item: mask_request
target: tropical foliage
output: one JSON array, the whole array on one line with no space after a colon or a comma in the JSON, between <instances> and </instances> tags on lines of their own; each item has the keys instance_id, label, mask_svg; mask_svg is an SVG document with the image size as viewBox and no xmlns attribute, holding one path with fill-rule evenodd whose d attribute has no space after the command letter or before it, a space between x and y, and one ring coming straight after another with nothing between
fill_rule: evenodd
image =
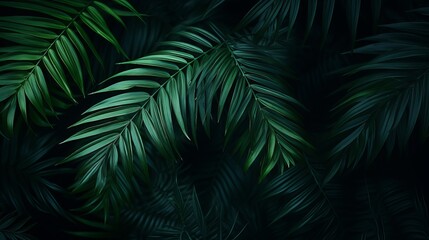
<instances>
[{"instance_id":1,"label":"tropical foliage","mask_svg":"<svg viewBox=\"0 0 429 240\"><path fill-rule=\"evenodd\" d=\"M89 238L112 239L429 239L427 167L429 124L429 5L426 1L298 0L267 0L249 1L227 0L163 0L157 1L37 0L1 1L0 32L0 239L81 239Z\"/></svg>"}]
</instances>

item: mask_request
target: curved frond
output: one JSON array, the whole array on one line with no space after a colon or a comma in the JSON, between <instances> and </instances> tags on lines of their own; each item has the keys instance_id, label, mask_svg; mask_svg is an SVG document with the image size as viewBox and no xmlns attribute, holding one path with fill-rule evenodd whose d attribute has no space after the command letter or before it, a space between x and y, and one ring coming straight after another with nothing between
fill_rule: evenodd
<instances>
[{"instance_id":1,"label":"curved frond","mask_svg":"<svg viewBox=\"0 0 429 240\"><path fill-rule=\"evenodd\" d=\"M212 240L237 239L241 234L245 227L239 229L236 222L237 218L232 222L227 222L221 218L222 216L222 211L218 209L212 208L206 212L202 210L197 193L196 193L195 189L191 190L185 195L178 186L174 190L173 198L170 204L174 207L174 212L178 220L175 225L165 226L160 227L149 236L148 239L179 239L184 237L187 239L208 239Z\"/></svg>"},{"instance_id":2,"label":"curved frond","mask_svg":"<svg viewBox=\"0 0 429 240\"><path fill-rule=\"evenodd\" d=\"M304 152L312 148L305 138L300 121L300 116L296 108L303 107L284 87L286 80L292 78L279 62L278 59L282 59L281 52L277 52L275 47L262 47L246 42L235 42L226 40L224 45L212 54L207 56L200 61L203 69L211 69L211 71L202 71L198 76L196 97L200 119L206 132L210 134L210 125L215 114L218 122L225 113L225 135L228 143L243 122L248 122L248 130L243 133L238 140L235 148L248 157L244 167L248 169L255 161L261 163L261 179L265 177L276 165L283 169L295 164L296 160L302 159ZM192 117L195 122L196 117Z\"/></svg>"},{"instance_id":3,"label":"curved frond","mask_svg":"<svg viewBox=\"0 0 429 240\"><path fill-rule=\"evenodd\" d=\"M340 117L333 126L333 136L338 140L330 155L336 161L332 174L347 168L355 168L363 159L367 159L364 163L371 163L384 146L390 151L393 149L396 140L399 147L405 146L418 121L425 138L428 134L429 128L429 71L427 58L429 54L428 35L429 22L403 22L384 26L391 31L368 38L372 43L366 46L356 49L356 53L379 54L372 60L358 66L348 74L358 76L351 83L347 85L348 91L346 96L334 109Z\"/></svg>"},{"instance_id":4,"label":"curved frond","mask_svg":"<svg viewBox=\"0 0 429 240\"><path fill-rule=\"evenodd\" d=\"M298 12L300 5L300 1L287 1L265 0L261 0L250 9L250 10L243 18L239 24L237 28L243 28L247 26L256 21L256 24L252 30L255 34L259 35L263 35L266 33L271 34L277 34L279 30L283 27L287 20L286 18L290 16L289 22L290 28L293 28ZM263 19L263 21L259 20Z\"/></svg>"},{"instance_id":5,"label":"curved frond","mask_svg":"<svg viewBox=\"0 0 429 240\"><path fill-rule=\"evenodd\" d=\"M241 234L245 226L238 217L238 212L234 209L223 209L221 203L216 199L212 199L207 207L205 200L208 198L201 197L202 193L212 192L211 190L205 189L196 190L195 186L184 173L182 167L177 165L172 168L164 166L156 166L156 175L151 176L151 187L142 187L137 184L133 190L137 192L131 204L123 208L119 218L107 223L112 227L107 228L103 227L100 222L83 221L83 223L96 229L102 229L104 232L80 232L76 235L87 237L92 236L100 238L115 234L124 238L125 236L129 239L178 239L182 236L190 235L192 239L211 239L216 240L233 239ZM115 233L113 229L119 229L119 233ZM164 165L162 164L156 163L156 165Z\"/></svg>"},{"instance_id":6,"label":"curved frond","mask_svg":"<svg viewBox=\"0 0 429 240\"><path fill-rule=\"evenodd\" d=\"M306 18L305 28L305 35L308 36L314 25L318 26L322 31L322 43L326 40L334 13L334 9L341 7L346 9L340 9L345 11L352 43L355 39L360 16L361 0L354 0L346 1L344 6L337 1L333 0L326 0L322 1L312 0L308 1L294 0L276 1L278 0L260 0L243 18L237 28L242 28L252 26L252 32L260 36L267 36L271 38L278 36L282 32L287 31L289 37L296 26L300 23L297 19L299 14L303 14ZM374 24L377 24L381 10L382 0L374 0L371 5L372 16ZM318 10L321 11L321 22L316 19Z\"/></svg>"},{"instance_id":7,"label":"curved frond","mask_svg":"<svg viewBox=\"0 0 429 240\"><path fill-rule=\"evenodd\" d=\"M213 199L206 194L213 193L211 189L201 189L197 192L196 187L184 173L177 171L183 171L182 167L177 166L171 171L157 167L157 175L153 177L153 185L149 188L138 190L138 195L132 205L121 212L122 219L118 222L119 226L132 226L131 235L131 239L177 239L181 236L189 236L193 239L234 239L242 233L244 226L240 219L238 219L238 212L233 208L229 209L223 208L223 204L217 199ZM205 202L209 199L210 203Z\"/></svg>"},{"instance_id":8,"label":"curved frond","mask_svg":"<svg viewBox=\"0 0 429 240\"><path fill-rule=\"evenodd\" d=\"M19 1L0 1L0 6L9 10L17 9L28 15L22 16L0 16L0 38L9 43L4 47L0 48L0 107L4 124L1 128L12 134L16 117L16 112L20 112L24 120L44 126L49 125L48 117L56 114L54 108L62 104L63 98L76 102L74 88L78 88L82 95L85 95L85 88L88 84L87 77L92 78L91 65L92 55L87 52L89 48L93 55L100 59L86 28L90 29L95 33L109 42L119 51L125 54L111 31L105 18L106 15L122 22L116 9L101 2L92 0L64 1L47 2L43 1L23 0ZM134 8L126 1L114 1L117 5L135 12ZM50 79L56 83L57 87L53 88Z\"/></svg>"},{"instance_id":9,"label":"curved frond","mask_svg":"<svg viewBox=\"0 0 429 240\"><path fill-rule=\"evenodd\" d=\"M137 239L145 238L156 232L160 229L174 226L179 224L179 219L175 214L175 206L172 200L174 197L175 190L177 187L177 172L162 169L157 171L157 175L152 177L152 183L150 189L140 188L137 192L136 197L130 207L126 207L121 213L121 223L125 223L125 224L133 227L129 234ZM181 193L185 193L183 189Z\"/></svg>"},{"instance_id":10,"label":"curved frond","mask_svg":"<svg viewBox=\"0 0 429 240\"><path fill-rule=\"evenodd\" d=\"M175 140L176 136L173 121L175 117L182 132L189 138L187 119L191 118L190 123L192 132L195 137L197 111L195 103L195 97L196 81L192 79L199 74L198 60L219 47L221 43L218 38L201 28L191 27L180 31L174 33L186 41L176 40L161 42L160 46L164 49L134 60L124 63L135 67L116 74L107 80L123 78L108 86L94 93L115 92L131 89L133 90L110 97L93 106L86 111L87 116L72 126L88 126L65 141L79 140L88 142L62 162L85 160L79 169L78 180L74 186L75 191L84 191L88 193L87 198L92 201L85 206L93 210L106 209L122 204L129 196L126 186L126 179L133 174L136 165L143 169L143 178L148 179L148 163L144 141L146 134L161 155L168 160L176 159L177 153ZM114 179L121 182L110 182Z\"/></svg>"},{"instance_id":11,"label":"curved frond","mask_svg":"<svg viewBox=\"0 0 429 240\"><path fill-rule=\"evenodd\" d=\"M0 169L0 239L155 239L208 240L315 239L429 239L429 213L427 207L429 192L427 169L429 125L429 1L335 0L109 0L0 0Z\"/></svg>"},{"instance_id":12,"label":"curved frond","mask_svg":"<svg viewBox=\"0 0 429 240\"><path fill-rule=\"evenodd\" d=\"M267 48L258 49L255 45L244 43L228 44L224 51L226 58L224 65L225 75L218 74L221 80L219 104L218 116L222 115L226 100L230 98L226 115L226 126L225 131L228 140L233 131L247 115L249 122L249 130L244 132L238 140L237 148L241 150L248 157L244 168L248 168L258 159L261 165L261 178L264 178L276 165L283 169L295 164L295 161L302 159L305 151L311 149L311 145L306 141L300 122L300 116L296 108L302 107L298 101L292 97L282 84L290 77L273 56L277 53Z\"/></svg>"},{"instance_id":13,"label":"curved frond","mask_svg":"<svg viewBox=\"0 0 429 240\"><path fill-rule=\"evenodd\" d=\"M342 197L341 185L335 184L323 185L312 166L308 163L306 167L299 166L295 166L288 169L282 174L262 184L262 191L259 192L260 198L267 202L276 202L277 204L268 207L267 213L269 214L272 228L277 237L287 236L291 239L317 239L321 236L327 239L339 239L342 235L342 220L334 203L334 199Z\"/></svg>"},{"instance_id":14,"label":"curved frond","mask_svg":"<svg viewBox=\"0 0 429 240\"><path fill-rule=\"evenodd\" d=\"M20 212L31 212L32 208L42 212L68 217L68 213L63 209L57 197L59 193L63 193L64 189L52 180L52 178L68 172L68 169L62 168L53 168L58 160L57 158L49 158L46 156L56 143L52 135L40 136L35 140L35 137L28 134L20 137L15 137L9 140L3 139L0 147L1 151L0 160L0 202Z\"/></svg>"},{"instance_id":15,"label":"curved frond","mask_svg":"<svg viewBox=\"0 0 429 240\"><path fill-rule=\"evenodd\" d=\"M252 183L253 183L253 179L250 178L250 176L246 175L239 163L234 159L230 159L226 158L221 160L218 164L217 168L213 168L207 167L205 174L206 178L210 177L212 178L210 182L207 187L206 191L210 192L210 195L213 200L224 209L240 207L249 197L250 193L245 191L246 187Z\"/></svg>"}]
</instances>

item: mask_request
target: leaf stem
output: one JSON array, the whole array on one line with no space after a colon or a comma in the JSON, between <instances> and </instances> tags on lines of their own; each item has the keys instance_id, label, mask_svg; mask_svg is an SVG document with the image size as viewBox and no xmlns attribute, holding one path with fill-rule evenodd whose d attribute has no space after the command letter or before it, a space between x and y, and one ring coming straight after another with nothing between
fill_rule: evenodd
<instances>
[{"instance_id":1,"label":"leaf stem","mask_svg":"<svg viewBox=\"0 0 429 240\"><path fill-rule=\"evenodd\" d=\"M34 66L28 74L24 77L24 81L19 84L18 90L22 87L32 74L33 74L36 67L37 66L39 66L43 58L46 56L50 49L52 49L54 45L59 39L62 35L63 36L67 29L69 29L71 26L82 13L94 2L94 0L90 0L76 15L76 16L69 21L69 22L64 28L46 49L40 57L38 61L36 62Z\"/></svg>"},{"instance_id":2,"label":"leaf stem","mask_svg":"<svg viewBox=\"0 0 429 240\"><path fill-rule=\"evenodd\" d=\"M169 83L171 79L172 79L178 74L193 63L194 62L200 58L217 49L221 47L225 42L221 42L221 43L213 47L207 51L202 53L202 54L188 62L182 67L169 77L165 82L161 84L159 88L152 93L149 97L149 99L153 99L153 98L165 85ZM146 105L150 100L146 100L143 104L136 112L128 121L122 129L117 136L115 140L114 140L109 144L108 148L114 145L118 141L120 137L123 133L128 127L135 118L139 115L141 111L143 111Z\"/></svg>"}]
</instances>

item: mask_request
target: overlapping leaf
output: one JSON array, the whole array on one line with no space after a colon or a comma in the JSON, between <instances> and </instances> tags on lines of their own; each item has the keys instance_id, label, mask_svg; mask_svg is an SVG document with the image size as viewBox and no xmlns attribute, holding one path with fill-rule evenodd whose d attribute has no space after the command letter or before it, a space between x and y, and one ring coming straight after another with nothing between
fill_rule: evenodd
<instances>
[{"instance_id":1,"label":"overlapping leaf","mask_svg":"<svg viewBox=\"0 0 429 240\"><path fill-rule=\"evenodd\" d=\"M55 114L55 107L63 105L64 98L75 102L76 88L84 95L85 87L90 83L86 80L92 78L91 63L93 56L100 59L95 49L93 41L88 35L87 27L109 42L119 51L123 53L122 49L106 22L105 15L122 22L118 11L102 2L93 0L61 1L50 2L42 1L24 0L20 1L0 1L0 7L11 10L18 9L28 15L22 16L0 16L0 38L9 44L0 48L0 107L3 119L1 129L12 133L17 116L16 112L20 112L25 121L45 126L49 123L48 117ZM137 14L135 9L126 1L116 0L115 4Z\"/></svg>"},{"instance_id":2,"label":"overlapping leaf","mask_svg":"<svg viewBox=\"0 0 429 240\"><path fill-rule=\"evenodd\" d=\"M260 48L248 43L235 43L227 46L219 59L219 70L215 71L220 83L210 88L220 88L220 94L218 108L218 117L226 111L226 125L225 132L228 139L244 119L249 122L249 130L244 132L237 142L237 149L241 149L247 157L245 168L249 168L257 159L261 165L261 178L265 177L276 166L283 169L295 164L295 161L302 159L303 153L311 148L304 135L300 122L300 116L297 110L301 105L286 90L282 83L289 77L289 73L283 69L272 55L276 53L268 48Z\"/></svg>"},{"instance_id":3,"label":"overlapping leaf","mask_svg":"<svg viewBox=\"0 0 429 240\"><path fill-rule=\"evenodd\" d=\"M288 36L290 36L297 22L297 18L299 13L306 15L305 33L307 37L313 28L314 23L319 24L316 20L317 15L317 11L321 11L322 18L320 22L321 26L317 25L322 29L322 41L325 41L331 24L335 8L341 7L343 5L336 4L336 0L327 0L321 1L313 0L309 1L293 0L277 1L279 0L259 0L243 18L238 27L241 28L253 25L252 32L260 36L275 38L284 31L288 30ZM345 8L350 35L353 42L356 37L357 28L359 20L361 4L361 0L346 1ZM374 23L377 23L381 9L381 0L372 1L372 14Z\"/></svg>"},{"instance_id":4,"label":"overlapping leaf","mask_svg":"<svg viewBox=\"0 0 429 240\"><path fill-rule=\"evenodd\" d=\"M102 209L107 210L111 207L116 207L126 201L129 195L127 180L132 177L136 167L142 169L143 178L148 179L148 159L146 155L145 142L149 138L161 156L168 160L174 160L177 155L176 131L173 119L176 119L179 127L186 136L190 135L188 129L188 118L192 119L189 124L195 137L197 110L195 104L195 95L196 84L195 77L201 69L198 66L198 59L219 47L220 43L215 36L200 28L190 27L184 30L180 30L174 33L186 41L176 40L166 41L159 44L165 49L125 63L135 67L114 75L106 81L122 79L94 93L113 92L120 92L116 95L108 98L96 104L87 110L85 117L72 126L87 126L72 136L67 141L77 140L87 142L68 157L64 162L84 160L79 170L78 179L74 186L75 191L85 191L85 197L90 200L86 206L94 211Z\"/></svg>"},{"instance_id":5,"label":"overlapping leaf","mask_svg":"<svg viewBox=\"0 0 429 240\"><path fill-rule=\"evenodd\" d=\"M39 136L37 139L30 134L7 140L2 138L0 160L0 202L9 207L15 209L20 213L26 213L30 212L34 209L55 215L68 216L57 198L58 194L65 190L56 183L52 181L52 177L58 176L62 174L66 174L70 170L63 168L53 168L58 159L46 157L47 153L54 147L56 143L55 138L51 135Z\"/></svg>"},{"instance_id":6,"label":"overlapping leaf","mask_svg":"<svg viewBox=\"0 0 429 240\"><path fill-rule=\"evenodd\" d=\"M337 198L341 199L341 186L336 184L330 184L330 186L324 186L316 175L312 166L309 163L306 167L299 166L295 166L288 169L281 175L277 176L269 181L264 182L259 193L261 198L265 201L276 201L276 199L281 199L280 203L272 206L267 206L269 216L273 229L277 223L280 227L276 229L277 237L286 236L291 239L316 239L322 236L327 239L339 239L342 235L342 220L333 202Z\"/></svg>"},{"instance_id":7,"label":"overlapping leaf","mask_svg":"<svg viewBox=\"0 0 429 240\"><path fill-rule=\"evenodd\" d=\"M428 22L403 22L384 26L390 30L384 33L368 38L372 43L360 48L355 52L369 54L379 54L372 60L358 66L348 73L358 77L347 85L348 91L347 95L337 106L334 111L341 116L333 126L333 135L337 141L330 155L335 161L332 175L347 168L353 168L360 164L362 159L366 159L365 163L370 163L378 154L384 145L389 152L394 147L396 141L398 146L403 147L407 142L417 123L421 122L419 126L423 135L427 136L429 128L429 87L428 62L427 58L429 54L427 41L429 36L427 30L429 26Z\"/></svg>"},{"instance_id":8,"label":"overlapping leaf","mask_svg":"<svg viewBox=\"0 0 429 240\"><path fill-rule=\"evenodd\" d=\"M253 22L257 22L252 31L257 34L261 36L267 33L269 36L276 35L283 28L287 20L286 18L290 15L289 20L290 28L293 28L299 10L300 4L300 0L296 1L286 1L266 0L262 0L255 4L252 8L243 18L240 23L238 27L242 28L247 26ZM263 19L263 21L257 21Z\"/></svg>"},{"instance_id":9,"label":"overlapping leaf","mask_svg":"<svg viewBox=\"0 0 429 240\"><path fill-rule=\"evenodd\" d=\"M282 54L269 47L261 48L250 43L227 41L224 47L202 60L203 69L212 68L211 71L203 71L198 78L197 101L200 118L203 126L207 133L210 133L210 124L216 114L218 122L225 113L225 131L226 139L230 139L244 122L248 128L235 143L236 149L241 150L242 154L247 156L246 169L250 167L255 161L261 163L261 180L276 166L284 169L294 164L296 160L302 159L303 152L312 148L305 138L300 122L300 116L297 109L303 107L286 90L282 84L286 79L291 77L288 71L282 68L278 60L280 57L275 55ZM213 110L214 106L218 108Z\"/></svg>"},{"instance_id":10,"label":"overlapping leaf","mask_svg":"<svg viewBox=\"0 0 429 240\"><path fill-rule=\"evenodd\" d=\"M136 195L132 203L121 211L121 218L110 223L122 230L126 225L129 230L124 231L122 237L126 236L130 239L178 239L181 235L184 236L190 235L192 239L211 239L215 240L232 239L241 239L239 238L233 238L239 236L245 228L243 222L238 217L238 211L233 208L222 208L229 203L221 203L218 198L212 198L213 195L209 194L219 191L212 188L195 188L196 183L202 181L208 184L211 184L210 180L204 179L195 179L191 180L183 168L178 166L166 167L167 164L157 162L155 167L157 174L151 176L151 186L147 187L135 186ZM218 184L225 186L234 184L232 183L226 183L227 179L220 173L219 180L225 182ZM227 187L224 191L228 195L237 194ZM220 171L227 170L226 165L222 164ZM105 229L103 231L112 233L112 229ZM89 236L90 233L82 233L81 236ZM93 236L103 237L102 233ZM244 171L237 165L237 170ZM89 223L90 226L98 227L94 224ZM218 172L210 174L218 176ZM208 209L206 201L210 201ZM232 164L225 160L225 164ZM213 186L218 185L217 181Z\"/></svg>"},{"instance_id":11,"label":"overlapping leaf","mask_svg":"<svg viewBox=\"0 0 429 240\"><path fill-rule=\"evenodd\" d=\"M67 227L77 237L135 239L304 239L428 239L428 218L425 198L411 194L421 183L418 175L415 181L406 176L417 172L394 166L395 172L381 164L370 167L376 177L367 178L368 169L355 167L364 161L376 158L381 149L405 147L413 152L421 146L406 145L410 135L427 137L429 125L428 102L428 8L417 9L419 22L403 22L412 12L403 11L404 6L428 5L422 1L383 1L387 8L380 14L382 1L284 0L241 1L232 17L223 15L235 1L203 0L133 1L151 13L151 21L143 27L121 17L138 15L126 0L101 1L67 0L28 0L8 1L0 0L0 5L8 5L0 19L0 134L11 133L23 121L42 126L87 91L91 72L103 74L93 57L108 60L110 73L114 71L116 39L132 57L145 56L118 66L124 69L95 91L98 103L93 105L72 128L73 134L59 150L74 145L76 150L64 161L70 161L77 178L72 189L87 200L77 214L90 214L66 226L57 215L70 216L69 212L63 212L56 197L63 192L53 181L64 182L62 166L54 166L58 159L45 157L55 142L46 143L40 134L37 138L0 140L0 239L24 239L30 224L20 213L29 210L36 221L42 220L31 233L42 235L55 235ZM335 164L331 174L325 180L324 143L325 107L331 104L329 95L345 78L334 76L327 78L327 72L357 60L365 59L371 54L378 55L372 61L359 65L348 73L352 80L346 87L346 95L335 109L334 139L330 156ZM350 45L344 40L369 34L372 28L383 33L367 39L371 42L333 65L327 62ZM221 29L222 40L199 28L182 28L187 25L203 24L207 20ZM104 29L113 29L108 18L127 27L127 35L116 36ZM292 95L315 110L303 122L298 113L301 106ZM230 27L242 9L251 9L237 30ZM99 58L94 50L102 47L94 46L102 37L111 42ZM384 22L397 22L378 29L368 23L379 18ZM312 135L320 151L312 151L306 140L306 134ZM288 66L297 70L298 81L291 81ZM353 176L330 177L349 168ZM386 178L385 173L408 183L403 185ZM294 95L288 83L306 91ZM82 204L72 200L64 193L68 204ZM189 139L199 147L186 148ZM234 147L241 155L228 156ZM310 40L301 46L300 35ZM283 174L268 174L279 167ZM320 45L319 39L335 44ZM17 209L13 213L7 214L7 208ZM167 171L158 165L169 166ZM66 119L74 113L66 112ZM401 157L399 165L407 161ZM181 159L177 156L184 149Z\"/></svg>"}]
</instances>

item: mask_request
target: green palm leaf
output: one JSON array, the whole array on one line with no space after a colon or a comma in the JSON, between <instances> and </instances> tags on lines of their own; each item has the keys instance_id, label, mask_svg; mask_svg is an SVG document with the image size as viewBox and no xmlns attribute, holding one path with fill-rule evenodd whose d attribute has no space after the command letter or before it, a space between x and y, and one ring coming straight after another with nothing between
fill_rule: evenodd
<instances>
[{"instance_id":1,"label":"green palm leaf","mask_svg":"<svg viewBox=\"0 0 429 240\"><path fill-rule=\"evenodd\" d=\"M237 149L246 149L247 160L244 168L248 168L258 159L261 165L261 178L265 177L276 165L283 169L295 164L296 160L302 159L303 152L311 148L304 135L300 122L300 116L296 108L301 106L281 84L285 79L290 78L288 72L281 68L276 56L277 53L268 47L259 49L250 43L229 43L222 53L225 58L223 70L225 74L217 77L222 81L216 86L220 89L218 116L222 115L226 100L230 97L229 107L226 116L226 126L225 131L228 140L233 131L247 115L249 123L249 131L244 132L238 140Z\"/></svg>"},{"instance_id":2,"label":"green palm leaf","mask_svg":"<svg viewBox=\"0 0 429 240\"><path fill-rule=\"evenodd\" d=\"M429 53L427 41L428 37L427 30L429 26L428 22L403 22L384 26L391 30L369 38L373 43L357 49L356 53L373 54L379 54L372 60L356 67L348 74L358 76L346 86L348 90L346 97L334 108L335 112L340 116L334 127L333 136L338 140L330 155L335 161L332 174L347 168L353 168L360 164L362 159L366 159L365 164L371 163L384 146L390 152L397 142L398 146L403 147L407 142L417 123L420 122L422 136L427 137L429 129L429 102L428 93L429 89L427 57Z\"/></svg>"},{"instance_id":3,"label":"green palm leaf","mask_svg":"<svg viewBox=\"0 0 429 240\"><path fill-rule=\"evenodd\" d=\"M121 210L120 218L108 222L110 227L107 228L100 223L90 221L82 219L78 220L89 226L103 231L100 232L74 232L73 234L86 237L91 237L104 238L107 236L120 236L127 239L177 239L181 236L191 236L192 239L233 239L238 237L243 232L243 226L234 209L222 209L222 204L216 199L212 200L208 209L201 204L204 200L200 191L198 193L191 179L185 176L185 167L176 165L174 166L158 162L156 162L154 168L157 174L151 176L151 187L142 187L136 181L133 190L136 194L132 201L132 203ZM204 194L212 191L206 189L201 189ZM232 191L228 194L234 194Z\"/></svg>"},{"instance_id":4,"label":"green palm leaf","mask_svg":"<svg viewBox=\"0 0 429 240\"><path fill-rule=\"evenodd\" d=\"M429 46L428 1L296 0L160 0L154 1L102 0L0 0L0 95L0 239L51 239L86 238L113 239L204 239L209 240L256 239L429 239L425 164L429 130ZM136 9L149 13L144 23ZM53 134L44 133L52 123Z\"/></svg>"},{"instance_id":5,"label":"green palm leaf","mask_svg":"<svg viewBox=\"0 0 429 240\"><path fill-rule=\"evenodd\" d=\"M198 60L219 47L219 41L215 36L200 28L191 27L175 33L187 41L167 41L160 44L165 50L158 51L138 59L123 63L132 65L137 67L115 74L107 80L122 78L123 79L94 93L113 92L131 89L134 91L122 93L106 99L87 110L88 115L72 126L90 125L72 136L65 141L79 140L88 142L62 162L85 160L79 169L78 180L74 186L74 190L87 192L86 197L91 200L86 207L92 210L108 209L122 204L129 196L127 180L135 171L136 165L142 168L142 178L149 179L148 164L144 141L146 134L160 154L165 158L169 160L175 159L177 152L175 139L176 135L173 125L173 118L177 119L178 124L185 135L189 137L187 122L188 115L196 120L195 95L195 81L191 78L198 75ZM194 137L196 129L196 121L191 122Z\"/></svg>"},{"instance_id":6,"label":"green palm leaf","mask_svg":"<svg viewBox=\"0 0 429 240\"><path fill-rule=\"evenodd\" d=\"M237 28L242 28L247 26L256 20L256 22L257 22L252 31L259 35L263 35L266 31L269 35L276 34L286 21L288 14L290 14L290 27L293 28L300 5L300 1L284 1L266 0L262 0L255 4L252 8L243 18L239 24ZM257 20L264 19L264 21L257 21Z\"/></svg>"},{"instance_id":7,"label":"green palm leaf","mask_svg":"<svg viewBox=\"0 0 429 240\"><path fill-rule=\"evenodd\" d=\"M181 189L177 185L176 189L173 189L174 193L173 200L170 204L174 206L175 213L178 220L175 225L165 226L165 225L157 229L147 239L179 239L183 238L188 239L204 239L217 240L238 239L245 227L238 229L236 221L230 222L223 222L221 218L221 213L215 211L218 209L211 209L205 214L201 208L198 196L194 188L187 194L182 193Z\"/></svg>"},{"instance_id":8,"label":"green palm leaf","mask_svg":"<svg viewBox=\"0 0 429 240\"><path fill-rule=\"evenodd\" d=\"M341 198L341 185L335 184L323 185L312 164L306 158L307 164L305 167L301 166L295 166L288 169L281 175L263 183L261 190L258 194L267 204L268 208L267 212L270 217L270 224L277 237L287 236L292 239L316 239L320 236L324 236L327 239L338 239L342 234L342 219L335 204L335 199ZM275 202L281 201L277 204L270 206L267 202ZM293 219L293 221L287 221L287 219ZM315 238L313 233L317 233Z\"/></svg>"},{"instance_id":9,"label":"green palm leaf","mask_svg":"<svg viewBox=\"0 0 429 240\"><path fill-rule=\"evenodd\" d=\"M104 15L114 18L121 22L116 9L112 8L101 2L92 0L46 2L25 0L11 2L7 1L0 1L0 6L10 9L16 9L28 12L28 16L0 16L0 37L11 44L0 49L0 61L2 65L0 69L0 105L3 119L7 119L2 129L12 133L16 112L20 112L23 118L27 122L31 121L37 124L48 125L48 116L55 115L54 108L62 104L58 96L65 93L66 99L76 102L74 88L78 88L83 96L87 84L85 70L89 78L93 78L91 70L91 56L87 51L88 47L99 60L99 56L84 26L90 29L113 45L119 51L125 54L107 24ZM113 1L118 5L135 12L134 8L126 1ZM53 88L48 75L52 78L59 88ZM34 122L33 118L42 119ZM76 87L71 85L72 79Z\"/></svg>"},{"instance_id":10,"label":"green palm leaf","mask_svg":"<svg viewBox=\"0 0 429 240\"><path fill-rule=\"evenodd\" d=\"M33 209L52 214L68 217L67 213L63 208L57 198L59 193L64 193L64 189L52 180L53 177L68 173L70 169L60 168L53 168L59 158L50 158L46 156L49 152L56 144L55 138L51 135L39 136L37 139L29 133L9 140L3 139L1 143L0 170L0 201L5 205L17 210L19 212L29 212Z\"/></svg>"},{"instance_id":11,"label":"green palm leaf","mask_svg":"<svg viewBox=\"0 0 429 240\"><path fill-rule=\"evenodd\" d=\"M241 234L245 227L238 219L238 213L234 213L235 209L223 209L218 199L213 199L210 204L208 209L202 207L200 201L203 200L185 176L182 180L172 178L173 174L169 173L169 177L161 176L154 185L152 194L141 195L145 199L150 198L150 204L144 205L147 211L139 211L135 209L129 209L124 213L139 233L140 238L146 236L150 239L177 239L181 236L188 236L192 239L237 239ZM211 191L206 188L201 191L206 193Z\"/></svg>"},{"instance_id":12,"label":"green palm leaf","mask_svg":"<svg viewBox=\"0 0 429 240\"><path fill-rule=\"evenodd\" d=\"M261 37L277 38L282 32L287 31L289 38L295 27L305 27L305 39L310 34L315 24L322 30L322 43L326 40L332 21L334 10L344 5L339 4L334 0L319 1L315 0L308 1L294 0L279 1L275 0L259 0L242 19L238 26L239 29L251 26L252 33L256 34ZM344 9L347 13L346 16L352 43L355 40L360 16L361 0L350 0L345 2ZM373 19L376 25L381 11L382 1L377 0L372 2L371 6ZM295 26L301 22L297 21L298 14L304 14L306 17L306 23L301 26ZM316 20L318 11L321 11L321 21ZM317 25L319 21L321 26Z\"/></svg>"}]
</instances>

